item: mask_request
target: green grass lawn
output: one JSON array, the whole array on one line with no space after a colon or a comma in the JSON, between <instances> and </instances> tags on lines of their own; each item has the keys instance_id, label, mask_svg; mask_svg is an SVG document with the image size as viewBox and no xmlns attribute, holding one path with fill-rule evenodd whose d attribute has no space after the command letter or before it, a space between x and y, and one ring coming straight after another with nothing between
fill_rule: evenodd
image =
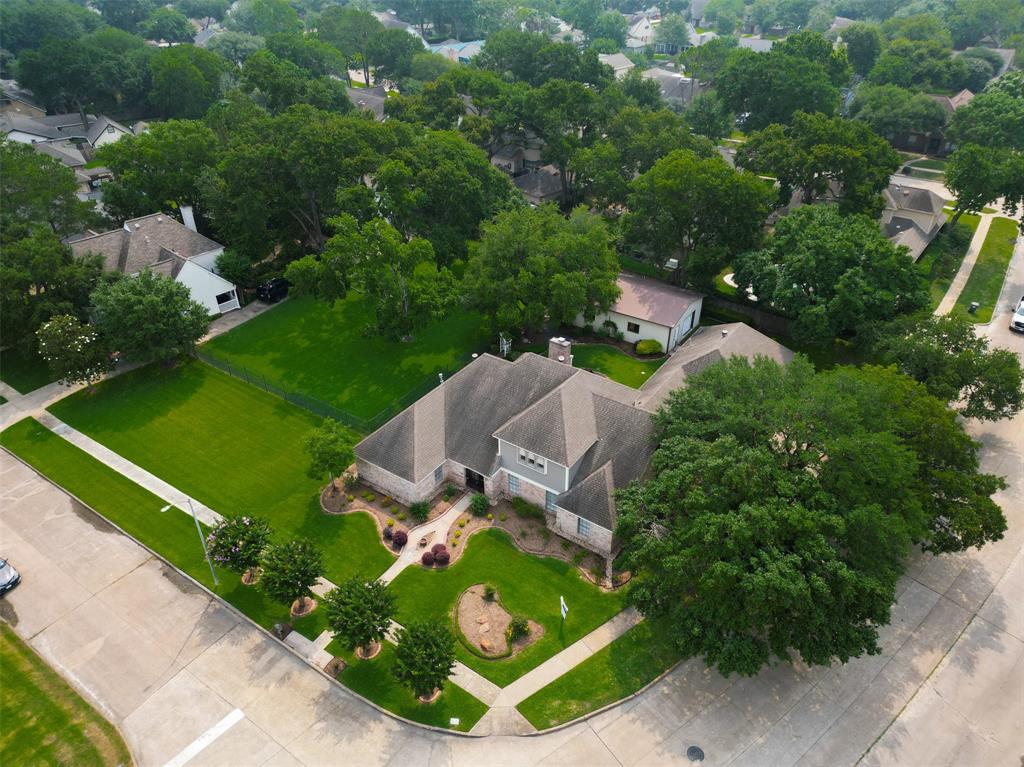
<instances>
[{"instance_id":1,"label":"green grass lawn","mask_svg":"<svg viewBox=\"0 0 1024 767\"><path fill-rule=\"evenodd\" d=\"M940 171L946 171L947 161L943 159L933 158L929 158L925 159L916 160L911 163L911 167Z\"/></svg>"},{"instance_id":2,"label":"green grass lawn","mask_svg":"<svg viewBox=\"0 0 1024 767\"><path fill-rule=\"evenodd\" d=\"M35 353L26 354L14 349L10 349L0 352L0 380L9 385L23 395L52 382L54 379L46 362Z\"/></svg>"},{"instance_id":3,"label":"green grass lawn","mask_svg":"<svg viewBox=\"0 0 1024 767\"><path fill-rule=\"evenodd\" d=\"M202 346L204 352L266 378L273 385L318 399L362 419L371 419L379 413L397 409L402 398L435 378L442 370L447 376L463 365L470 353L486 351L490 340L482 316L455 309L449 318L420 330L412 343L397 342L363 332L373 316L367 301L355 294L332 305L312 299L291 299Z\"/></svg>"},{"instance_id":4,"label":"green grass lawn","mask_svg":"<svg viewBox=\"0 0 1024 767\"><path fill-rule=\"evenodd\" d=\"M484 659L458 645L459 659L488 679L503 687L529 670L582 637L620 611L624 601L624 592L605 593L582 578L574 566L558 559L532 556L518 550L503 531L485 530L468 538L466 550L455 564L443 570L428 570L418 567L411 567L402 572L391 585L398 598L398 623L412 619L435 618L450 623L454 606L463 591L474 584L489 583L494 585L504 606L513 614L521 614L541 624L545 631L543 637L513 657L499 660ZM563 627L559 610L559 596L564 596L570 611Z\"/></svg>"},{"instance_id":5,"label":"green grass lawn","mask_svg":"<svg viewBox=\"0 0 1024 767\"><path fill-rule=\"evenodd\" d=\"M725 276L733 272L733 266L727 265L716 276L714 280L715 291L724 297L730 299L735 300L739 299L739 290L725 282Z\"/></svg>"},{"instance_id":6,"label":"green grass lawn","mask_svg":"<svg viewBox=\"0 0 1024 767\"><path fill-rule=\"evenodd\" d=\"M909 166L900 172L911 177L941 182L946 176L940 171L926 170L926 169L913 166Z\"/></svg>"},{"instance_id":7,"label":"green grass lawn","mask_svg":"<svg viewBox=\"0 0 1024 767\"><path fill-rule=\"evenodd\" d=\"M0 698L0 720L3 724L0 739L0 764L25 767L36 765L71 765L82 767L132 764L130 752L115 727L99 714L4 623L0 622L0 677L4 691Z\"/></svg>"},{"instance_id":8,"label":"green grass lawn","mask_svg":"<svg viewBox=\"0 0 1024 767\"><path fill-rule=\"evenodd\" d=\"M620 268L625 270L649 277L660 279L663 277L661 270L653 263L629 256L625 255L619 255Z\"/></svg>"},{"instance_id":9,"label":"green grass lawn","mask_svg":"<svg viewBox=\"0 0 1024 767\"><path fill-rule=\"evenodd\" d=\"M568 672L520 703L516 708L538 729L546 729L579 717L615 702L641 689L678 661L682 656L669 642L659 636L645 620Z\"/></svg>"},{"instance_id":10,"label":"green grass lawn","mask_svg":"<svg viewBox=\"0 0 1024 767\"><path fill-rule=\"evenodd\" d=\"M426 705L419 702L410 690L399 683L392 671L395 655L395 646L385 642L379 655L370 661L356 659L353 653L334 641L325 648L333 655L344 658L348 665L338 678L347 687L366 698L407 719L425 724L467 732L475 725L488 709L487 705L451 682L447 684L438 700L432 704ZM459 719L459 724L451 724L452 717Z\"/></svg>"},{"instance_id":11,"label":"green grass lawn","mask_svg":"<svg viewBox=\"0 0 1024 767\"><path fill-rule=\"evenodd\" d=\"M573 366L595 370L618 382L638 389L665 362L665 357L647 360L636 359L613 346L602 344L577 344L572 347Z\"/></svg>"},{"instance_id":12,"label":"green grass lawn","mask_svg":"<svg viewBox=\"0 0 1024 767\"><path fill-rule=\"evenodd\" d=\"M267 517L280 538L301 537L314 541L324 554L325 577L337 583L354 574L375 578L394 561L380 543L373 520L367 515L325 515L319 508L319 490L325 481L306 477L307 459L300 442L318 421L313 415L198 361L188 361L169 371L154 364L101 383L93 395L80 391L49 408L56 416L222 514L246 513Z\"/></svg>"},{"instance_id":13,"label":"green grass lawn","mask_svg":"<svg viewBox=\"0 0 1024 767\"><path fill-rule=\"evenodd\" d=\"M976 322L982 323L990 321L1004 281L1008 265L1013 253L1015 243L1018 233L1017 223L1010 219L999 217L993 219L989 230L967 282L952 311ZM976 301L981 305L976 314L972 315L968 312L969 303Z\"/></svg>"},{"instance_id":14,"label":"green grass lawn","mask_svg":"<svg viewBox=\"0 0 1024 767\"><path fill-rule=\"evenodd\" d=\"M980 216L965 213L957 223L955 232L951 232L950 224L946 224L940 233L924 251L915 266L928 282L931 302L930 307L933 312L948 290L962 262L974 233L980 221Z\"/></svg>"}]
</instances>

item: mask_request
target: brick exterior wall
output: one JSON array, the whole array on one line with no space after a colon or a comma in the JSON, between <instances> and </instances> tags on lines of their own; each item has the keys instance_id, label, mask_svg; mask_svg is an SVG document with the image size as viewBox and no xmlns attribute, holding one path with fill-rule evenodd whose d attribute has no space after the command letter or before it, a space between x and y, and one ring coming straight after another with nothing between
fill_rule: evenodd
<instances>
[{"instance_id":1,"label":"brick exterior wall","mask_svg":"<svg viewBox=\"0 0 1024 767\"><path fill-rule=\"evenodd\" d=\"M379 492L388 495L406 505L430 499L445 483L444 478L441 483L434 483L434 477L432 472L416 485L394 474L362 460L357 458L356 464L358 475L361 480L374 488Z\"/></svg>"},{"instance_id":2,"label":"brick exterior wall","mask_svg":"<svg viewBox=\"0 0 1024 767\"><path fill-rule=\"evenodd\" d=\"M613 532L591 521L589 537L581 537L577 532L578 516L559 507L557 509L552 529L559 535L603 556L610 557L614 548Z\"/></svg>"}]
</instances>

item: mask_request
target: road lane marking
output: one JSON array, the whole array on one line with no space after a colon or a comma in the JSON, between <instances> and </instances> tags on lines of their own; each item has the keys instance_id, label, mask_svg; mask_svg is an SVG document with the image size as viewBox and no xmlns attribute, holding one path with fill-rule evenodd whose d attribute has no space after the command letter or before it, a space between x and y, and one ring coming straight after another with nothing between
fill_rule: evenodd
<instances>
[{"instance_id":1,"label":"road lane marking","mask_svg":"<svg viewBox=\"0 0 1024 767\"><path fill-rule=\"evenodd\" d=\"M173 758L165 764L165 767L182 767L195 757L238 722L246 717L240 709L236 708L201 735Z\"/></svg>"}]
</instances>

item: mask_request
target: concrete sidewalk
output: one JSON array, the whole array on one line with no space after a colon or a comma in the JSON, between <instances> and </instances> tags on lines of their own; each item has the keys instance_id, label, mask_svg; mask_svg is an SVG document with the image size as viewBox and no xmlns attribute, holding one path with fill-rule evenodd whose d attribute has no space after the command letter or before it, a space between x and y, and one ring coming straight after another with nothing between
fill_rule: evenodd
<instances>
[{"instance_id":1,"label":"concrete sidewalk","mask_svg":"<svg viewBox=\"0 0 1024 767\"><path fill-rule=\"evenodd\" d=\"M981 214L979 222L964 258L946 293L934 312L935 315L944 315L949 313L954 306L969 278L990 228L992 220L997 214Z\"/></svg>"},{"instance_id":2,"label":"concrete sidewalk","mask_svg":"<svg viewBox=\"0 0 1024 767\"><path fill-rule=\"evenodd\" d=\"M455 504L440 516L419 526L413 527L408 531L408 541L398 558L379 578L385 583L391 583L406 567L419 562L423 552L436 543L443 543L446 539L448 531L462 513L468 510L472 495L466 492ZM418 541L422 538L427 538L427 547L421 550L418 546Z\"/></svg>"}]
</instances>

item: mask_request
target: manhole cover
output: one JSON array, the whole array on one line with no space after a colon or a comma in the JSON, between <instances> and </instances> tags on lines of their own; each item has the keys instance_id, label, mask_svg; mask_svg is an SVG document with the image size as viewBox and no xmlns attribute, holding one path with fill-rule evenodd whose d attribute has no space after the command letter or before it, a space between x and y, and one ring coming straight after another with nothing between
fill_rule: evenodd
<instances>
[{"instance_id":1,"label":"manhole cover","mask_svg":"<svg viewBox=\"0 0 1024 767\"><path fill-rule=\"evenodd\" d=\"M686 755L690 762L700 762L704 760L705 755L702 749L696 746L690 746L687 750Z\"/></svg>"}]
</instances>

